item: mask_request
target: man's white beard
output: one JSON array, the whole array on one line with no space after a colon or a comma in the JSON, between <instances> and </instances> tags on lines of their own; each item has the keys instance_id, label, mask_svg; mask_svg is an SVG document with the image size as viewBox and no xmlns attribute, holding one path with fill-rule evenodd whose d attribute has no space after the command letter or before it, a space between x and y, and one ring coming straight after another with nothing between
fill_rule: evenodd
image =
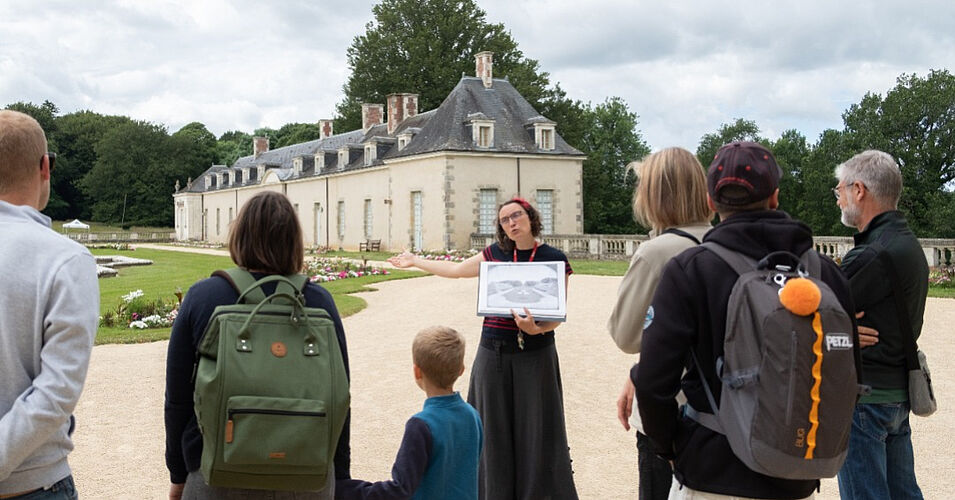
<instances>
[{"instance_id":1,"label":"man's white beard","mask_svg":"<svg viewBox=\"0 0 955 500\"><path fill-rule=\"evenodd\" d=\"M853 204L851 201L847 200L845 208L841 208L841 223L848 227L856 228L861 214L861 211L858 205Z\"/></svg>"}]
</instances>

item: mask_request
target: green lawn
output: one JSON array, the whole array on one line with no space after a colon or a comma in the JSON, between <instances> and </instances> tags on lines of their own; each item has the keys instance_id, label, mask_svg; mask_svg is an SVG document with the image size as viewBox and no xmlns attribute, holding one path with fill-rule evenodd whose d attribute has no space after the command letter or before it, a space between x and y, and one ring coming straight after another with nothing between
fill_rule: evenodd
<instances>
[{"instance_id":1,"label":"green lawn","mask_svg":"<svg viewBox=\"0 0 955 500\"><path fill-rule=\"evenodd\" d=\"M214 270L228 268L234 265L229 257L169 251L142 249L131 251L119 251L108 249L93 249L94 255L127 255L132 257L153 260L153 265L120 268L118 277L99 279L100 291L101 313L116 308L122 296L140 288L148 299L160 297L174 301L177 287L185 293L193 283L210 275ZM382 281L420 276L425 273L398 270L388 275L369 276L326 283L322 285L331 292L341 315L345 317L363 309L367 305L363 299L348 294L375 290L367 285ZM101 327L97 332L96 344L149 342L168 338L170 329L133 330L121 327Z\"/></svg>"},{"instance_id":2,"label":"green lawn","mask_svg":"<svg viewBox=\"0 0 955 500\"><path fill-rule=\"evenodd\" d=\"M320 254L307 254L305 258L312 257L337 258L339 257L351 259L377 261L383 261L399 253L400 252L372 252L368 251L364 252L352 251L327 251Z\"/></svg>"},{"instance_id":3,"label":"green lawn","mask_svg":"<svg viewBox=\"0 0 955 500\"><path fill-rule=\"evenodd\" d=\"M611 276L623 276L627 271L629 264L629 260L597 260L571 259L570 264L576 274Z\"/></svg>"}]
</instances>

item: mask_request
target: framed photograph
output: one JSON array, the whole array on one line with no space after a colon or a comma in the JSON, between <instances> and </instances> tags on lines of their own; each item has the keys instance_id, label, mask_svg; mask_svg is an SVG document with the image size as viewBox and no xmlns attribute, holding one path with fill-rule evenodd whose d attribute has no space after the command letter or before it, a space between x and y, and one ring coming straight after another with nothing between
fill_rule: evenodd
<instances>
[{"instance_id":1,"label":"framed photograph","mask_svg":"<svg viewBox=\"0 0 955 500\"><path fill-rule=\"evenodd\" d=\"M481 262L479 277L479 285L477 315L482 316L494 316L511 317L511 309L522 314L525 307L529 310L536 320L553 321L566 321L566 287L564 262L486 262Z\"/></svg>"}]
</instances>

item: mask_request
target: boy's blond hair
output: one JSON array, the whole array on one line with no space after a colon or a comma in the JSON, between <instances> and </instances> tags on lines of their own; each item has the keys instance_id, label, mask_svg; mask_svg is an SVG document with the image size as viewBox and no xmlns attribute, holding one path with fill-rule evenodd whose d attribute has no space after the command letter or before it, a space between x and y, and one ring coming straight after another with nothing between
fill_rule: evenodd
<instances>
[{"instance_id":1,"label":"boy's blond hair","mask_svg":"<svg viewBox=\"0 0 955 500\"><path fill-rule=\"evenodd\" d=\"M463 366L465 347L465 340L458 332L450 328L441 326L433 326L421 330L416 336L413 342L413 362L431 382L444 389L451 389L456 379L460 376Z\"/></svg>"}]
</instances>

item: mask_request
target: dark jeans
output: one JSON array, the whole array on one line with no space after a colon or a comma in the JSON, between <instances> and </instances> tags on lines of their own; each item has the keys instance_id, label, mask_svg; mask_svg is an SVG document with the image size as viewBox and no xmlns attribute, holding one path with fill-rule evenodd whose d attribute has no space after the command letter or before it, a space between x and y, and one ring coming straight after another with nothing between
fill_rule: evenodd
<instances>
[{"instance_id":1,"label":"dark jeans","mask_svg":"<svg viewBox=\"0 0 955 500\"><path fill-rule=\"evenodd\" d=\"M847 458L838 475L839 490L842 499L922 499L922 494L916 480L914 469L914 460L909 421L909 404L899 403L857 404L854 413Z\"/></svg>"},{"instance_id":2,"label":"dark jeans","mask_svg":"<svg viewBox=\"0 0 955 500\"><path fill-rule=\"evenodd\" d=\"M639 500L667 500L672 482L672 469L670 463L656 455L652 450L649 437L637 431L638 468L639 478L638 486Z\"/></svg>"},{"instance_id":3,"label":"dark jeans","mask_svg":"<svg viewBox=\"0 0 955 500\"><path fill-rule=\"evenodd\" d=\"M72 476L68 476L46 489L42 489L19 496L13 497L8 500L77 500L78 497Z\"/></svg>"}]
</instances>

